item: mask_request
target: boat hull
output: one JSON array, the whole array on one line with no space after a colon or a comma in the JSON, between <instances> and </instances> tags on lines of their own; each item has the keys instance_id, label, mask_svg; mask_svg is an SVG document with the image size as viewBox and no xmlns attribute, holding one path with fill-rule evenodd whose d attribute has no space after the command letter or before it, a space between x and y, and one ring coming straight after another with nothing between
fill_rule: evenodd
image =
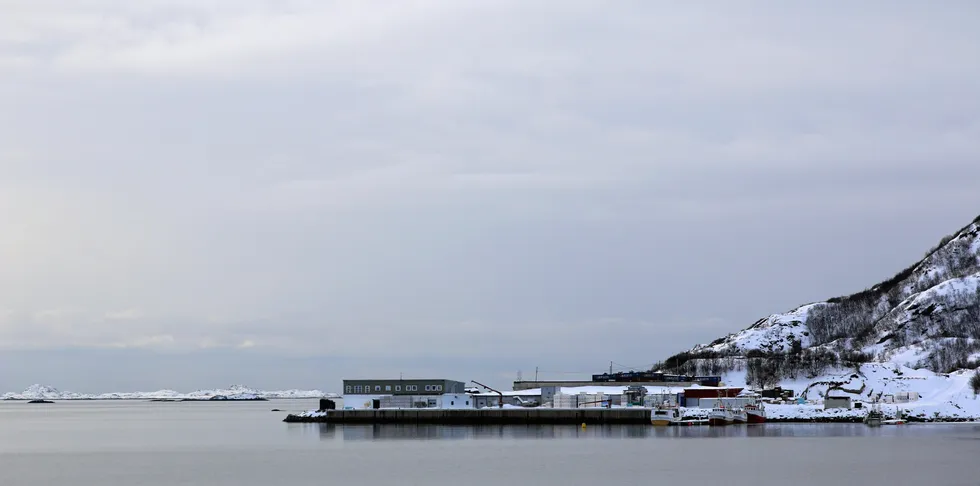
<instances>
[{"instance_id":1,"label":"boat hull","mask_svg":"<svg viewBox=\"0 0 980 486\"><path fill-rule=\"evenodd\" d=\"M712 413L709 417L708 421L709 425L730 425L734 423L734 419L731 413Z\"/></svg>"},{"instance_id":2,"label":"boat hull","mask_svg":"<svg viewBox=\"0 0 980 486\"><path fill-rule=\"evenodd\" d=\"M747 422L751 424L765 423L766 419L765 415L761 412L748 411L747 414Z\"/></svg>"},{"instance_id":3,"label":"boat hull","mask_svg":"<svg viewBox=\"0 0 980 486\"><path fill-rule=\"evenodd\" d=\"M866 425L874 427L881 426L883 421L881 417L871 416L869 416L864 419L864 422Z\"/></svg>"},{"instance_id":4,"label":"boat hull","mask_svg":"<svg viewBox=\"0 0 980 486\"><path fill-rule=\"evenodd\" d=\"M651 421L652 425L657 426L667 426L672 424L672 421L669 419L652 419Z\"/></svg>"},{"instance_id":5,"label":"boat hull","mask_svg":"<svg viewBox=\"0 0 980 486\"><path fill-rule=\"evenodd\" d=\"M677 422L676 425L681 426L695 426L710 425L708 419L693 419L689 420L682 420Z\"/></svg>"}]
</instances>

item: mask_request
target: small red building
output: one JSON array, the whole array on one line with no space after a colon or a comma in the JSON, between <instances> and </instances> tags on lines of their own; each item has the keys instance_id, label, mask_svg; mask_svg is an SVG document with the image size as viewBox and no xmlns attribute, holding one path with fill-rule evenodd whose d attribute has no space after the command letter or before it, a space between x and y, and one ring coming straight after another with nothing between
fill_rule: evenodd
<instances>
[{"instance_id":1,"label":"small red building","mask_svg":"<svg viewBox=\"0 0 980 486\"><path fill-rule=\"evenodd\" d=\"M745 389L741 387L693 387L684 389L684 397L689 398L734 398Z\"/></svg>"}]
</instances>

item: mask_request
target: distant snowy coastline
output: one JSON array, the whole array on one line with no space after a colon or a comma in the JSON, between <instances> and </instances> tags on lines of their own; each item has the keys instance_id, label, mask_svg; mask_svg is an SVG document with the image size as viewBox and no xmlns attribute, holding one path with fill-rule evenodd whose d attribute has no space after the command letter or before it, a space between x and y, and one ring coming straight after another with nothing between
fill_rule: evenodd
<instances>
[{"instance_id":1,"label":"distant snowy coastline","mask_svg":"<svg viewBox=\"0 0 980 486\"><path fill-rule=\"evenodd\" d=\"M78 393L67 391L62 391L50 386L35 384L20 392L9 392L0 396L0 400L143 400L210 400L214 399L233 400L284 399L307 399L336 396L319 390L299 390L295 389L276 391L257 390L243 385L235 385L225 389L211 389L199 390L187 393L183 393L168 389L148 392L126 392L91 394Z\"/></svg>"}]
</instances>

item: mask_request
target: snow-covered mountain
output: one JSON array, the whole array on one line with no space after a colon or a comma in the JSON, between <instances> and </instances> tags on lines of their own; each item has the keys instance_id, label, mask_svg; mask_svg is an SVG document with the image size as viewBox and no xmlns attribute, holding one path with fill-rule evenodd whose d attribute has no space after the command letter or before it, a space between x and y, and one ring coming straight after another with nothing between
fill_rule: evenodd
<instances>
[{"instance_id":1,"label":"snow-covered mountain","mask_svg":"<svg viewBox=\"0 0 980 486\"><path fill-rule=\"evenodd\" d=\"M62 391L50 386L36 384L19 393L13 392L3 394L0 399L5 400L35 400L39 399L56 400L147 400L156 399L191 400L216 398L234 400L275 399L302 399L328 397L337 395L325 393L319 390L299 390L295 389L278 391L270 391L258 390L242 385L234 385L224 389L209 389L183 393L168 389L149 392L133 392L90 394L83 394L66 391Z\"/></svg>"},{"instance_id":2,"label":"snow-covered mountain","mask_svg":"<svg viewBox=\"0 0 980 486\"><path fill-rule=\"evenodd\" d=\"M804 305L788 312L769 315L743 330L670 357L661 364L660 368L694 374L724 374L730 380L740 381L740 377L751 385L771 385L781 381L814 378L836 370L857 369L864 363L885 363L890 366L943 374L980 367L980 220L979 216L972 223L943 239L919 261L887 280L858 293Z\"/></svg>"}]
</instances>

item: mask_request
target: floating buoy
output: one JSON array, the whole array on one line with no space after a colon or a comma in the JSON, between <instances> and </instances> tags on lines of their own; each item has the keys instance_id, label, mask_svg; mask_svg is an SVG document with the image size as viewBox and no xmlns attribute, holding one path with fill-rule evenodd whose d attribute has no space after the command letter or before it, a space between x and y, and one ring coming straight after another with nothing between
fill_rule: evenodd
<instances>
[{"instance_id":1,"label":"floating buoy","mask_svg":"<svg viewBox=\"0 0 980 486\"><path fill-rule=\"evenodd\" d=\"M582 423L581 426L582 429L585 429L586 427L586 423Z\"/></svg>"}]
</instances>

